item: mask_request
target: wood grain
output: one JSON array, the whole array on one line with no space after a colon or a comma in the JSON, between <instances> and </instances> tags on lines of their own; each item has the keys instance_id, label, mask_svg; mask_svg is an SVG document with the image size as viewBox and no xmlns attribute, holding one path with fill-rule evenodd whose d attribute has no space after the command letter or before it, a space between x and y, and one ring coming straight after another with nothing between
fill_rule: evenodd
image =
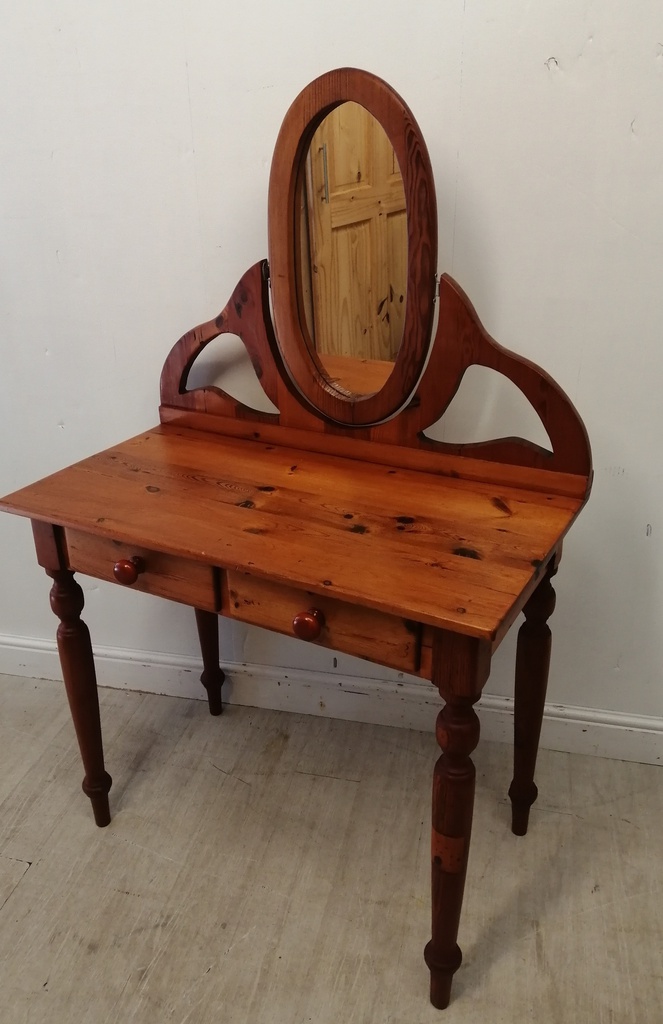
<instances>
[{"instance_id":1,"label":"wood grain","mask_svg":"<svg viewBox=\"0 0 663 1024\"><path fill-rule=\"evenodd\" d=\"M122 556L142 559L145 568L127 588L176 601L213 612L218 610L213 570L210 566L138 545L92 534L74 529L66 529L65 534L69 569L112 582L118 581L114 571L115 564Z\"/></svg>"},{"instance_id":2,"label":"wood grain","mask_svg":"<svg viewBox=\"0 0 663 1024\"><path fill-rule=\"evenodd\" d=\"M210 565L239 570L421 622L493 640L500 639L535 585L541 569L583 505L578 499L400 470L334 457L161 426L82 462L2 500L3 508L127 544L135 554L144 548Z\"/></svg>"},{"instance_id":3,"label":"wood grain","mask_svg":"<svg viewBox=\"0 0 663 1024\"><path fill-rule=\"evenodd\" d=\"M376 429L375 438L398 435L419 438L419 444L434 450L500 462L577 474L589 478L591 474L591 450L583 423L568 397L548 374L530 361L503 348L487 333L467 296L452 278L446 274L441 278L439 322L430 358L413 400L397 419ZM551 440L552 453L520 438L506 438L475 444L449 444L425 438L422 433L441 417L456 393L466 369L474 364L486 366L506 376L520 389L538 414Z\"/></svg>"},{"instance_id":4,"label":"wood grain","mask_svg":"<svg viewBox=\"0 0 663 1024\"><path fill-rule=\"evenodd\" d=\"M61 528L35 519L31 524L38 564L46 569L62 569L67 568L67 562L64 543L63 532Z\"/></svg>"},{"instance_id":5,"label":"wood grain","mask_svg":"<svg viewBox=\"0 0 663 1024\"><path fill-rule=\"evenodd\" d=\"M222 591L222 612L229 617L251 623L293 636L293 617L313 606L323 612L324 624L318 638L312 642L406 672L418 673L420 627L401 618L295 588L291 588L246 574L227 572Z\"/></svg>"},{"instance_id":6,"label":"wood grain","mask_svg":"<svg viewBox=\"0 0 663 1024\"><path fill-rule=\"evenodd\" d=\"M304 451L336 455L395 468L408 469L452 478L587 499L591 489L591 477L544 468L526 467L515 463L492 461L472 455L437 449L434 443L410 446L401 439L372 440L371 435L375 436L377 429L344 431L331 424L327 425L324 433L242 420L225 416L212 416L189 411L171 405L160 407L160 420L164 424L186 429L286 446Z\"/></svg>"},{"instance_id":7,"label":"wood grain","mask_svg":"<svg viewBox=\"0 0 663 1024\"><path fill-rule=\"evenodd\" d=\"M321 420L303 405L283 363L273 330L269 305L268 264L263 260L253 265L239 281L225 307L217 317L192 329L177 341L166 358L161 374L160 389L162 405L201 415L212 425L221 417L258 424L279 424L285 418L291 425L311 431L321 431L325 427ZM279 414L259 412L245 405L216 386L187 390L187 378L194 361L211 340L226 333L236 334L245 345L258 379L269 400L280 410Z\"/></svg>"}]
</instances>

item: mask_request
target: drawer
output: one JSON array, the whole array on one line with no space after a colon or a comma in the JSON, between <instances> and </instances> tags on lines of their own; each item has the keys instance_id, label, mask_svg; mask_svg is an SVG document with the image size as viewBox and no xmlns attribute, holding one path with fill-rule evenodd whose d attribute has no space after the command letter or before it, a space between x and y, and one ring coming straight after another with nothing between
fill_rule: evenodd
<instances>
[{"instance_id":1,"label":"drawer","mask_svg":"<svg viewBox=\"0 0 663 1024\"><path fill-rule=\"evenodd\" d=\"M209 566L180 557L170 555L118 541L91 535L72 529L65 529L69 568L74 571L113 582L119 582L114 573L114 566L123 560L139 559L140 572L134 582L124 584L130 589L145 592L211 611L217 611L219 606L215 581L215 571Z\"/></svg>"},{"instance_id":2,"label":"drawer","mask_svg":"<svg viewBox=\"0 0 663 1024\"><path fill-rule=\"evenodd\" d=\"M292 636L296 635L293 625L294 617L315 609L323 615L319 636L310 642L410 673L418 674L420 658L420 629L419 625L388 614L354 605L262 579L248 574L227 571L222 586L222 613L232 618Z\"/></svg>"}]
</instances>

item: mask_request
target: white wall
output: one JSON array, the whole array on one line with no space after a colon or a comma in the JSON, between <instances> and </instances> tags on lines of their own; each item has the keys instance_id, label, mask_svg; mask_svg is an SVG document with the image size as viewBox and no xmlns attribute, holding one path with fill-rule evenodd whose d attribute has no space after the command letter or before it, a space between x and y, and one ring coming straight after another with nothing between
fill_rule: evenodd
<instances>
[{"instance_id":1,"label":"white wall","mask_svg":"<svg viewBox=\"0 0 663 1024\"><path fill-rule=\"evenodd\" d=\"M171 343L188 328L219 312L244 269L266 254L266 199L271 151L284 113L299 89L323 70L350 63L385 77L410 104L427 138L437 182L441 240L438 266L457 277L496 339L541 363L565 387L585 419L594 448L596 475L592 500L569 537L560 574L550 697L556 704L645 717L653 730L663 724L660 669L663 655L661 407L663 296L663 10L659 0L542 1L439 0L415 3L338 0L332 7L296 0L261 2L38 0L5 6L0 41L2 204L0 311L2 357L0 491L6 492L156 423L159 370ZM37 671L31 654L54 635L45 579L35 565L28 523L0 517L3 583L0 593L0 671ZM176 656L196 654L192 615L180 608L87 581L87 619L99 645ZM301 644L224 622L225 653L228 661L387 677L377 669ZM496 696L511 693L511 639L497 655L489 689Z\"/></svg>"}]
</instances>

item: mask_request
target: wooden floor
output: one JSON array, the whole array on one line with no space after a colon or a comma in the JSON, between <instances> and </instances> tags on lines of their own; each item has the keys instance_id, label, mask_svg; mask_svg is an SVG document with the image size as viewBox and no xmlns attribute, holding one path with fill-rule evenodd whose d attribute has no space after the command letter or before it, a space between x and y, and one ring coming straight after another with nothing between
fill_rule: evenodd
<instances>
[{"instance_id":1,"label":"wooden floor","mask_svg":"<svg viewBox=\"0 0 663 1024\"><path fill-rule=\"evenodd\" d=\"M100 691L114 819L106 830L96 829L80 785L82 769L60 685L0 676L0 1018L4 1024L165 1024L404 1024L537 1021L547 1024L659 1024L663 1011L663 773L659 768L542 751L539 774L540 799L533 810L529 837L516 839L508 828L509 747L485 743L477 750L478 794L461 941L465 956L447 1012L429 1006L422 950L429 931L429 781L437 748L430 734L232 706L221 720L209 717L202 702L111 690Z\"/></svg>"}]
</instances>

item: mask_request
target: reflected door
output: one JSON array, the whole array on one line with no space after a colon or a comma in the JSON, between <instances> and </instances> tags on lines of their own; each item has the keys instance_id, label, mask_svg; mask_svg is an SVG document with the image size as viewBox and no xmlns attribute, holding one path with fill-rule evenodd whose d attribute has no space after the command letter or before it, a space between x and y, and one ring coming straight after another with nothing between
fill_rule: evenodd
<instances>
[{"instance_id":1,"label":"reflected door","mask_svg":"<svg viewBox=\"0 0 663 1024\"><path fill-rule=\"evenodd\" d=\"M407 222L404 189L396 155L381 125L359 103L343 102L323 120L313 138L307 159L305 197L302 213L306 222L304 232L309 272L303 274L302 289L310 338L327 372L349 389L364 392L379 389L387 378L401 342L406 301L407 261ZM364 376L356 384L347 377L349 365L336 357L385 362L385 366L364 366Z\"/></svg>"}]
</instances>

